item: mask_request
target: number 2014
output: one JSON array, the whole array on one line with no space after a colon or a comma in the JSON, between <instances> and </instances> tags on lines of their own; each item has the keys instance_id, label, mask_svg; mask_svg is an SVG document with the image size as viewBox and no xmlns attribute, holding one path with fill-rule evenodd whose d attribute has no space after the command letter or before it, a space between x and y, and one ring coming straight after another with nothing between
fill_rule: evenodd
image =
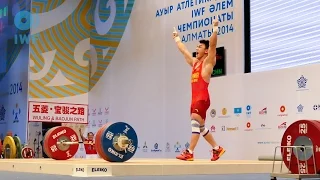
<instances>
[{"instance_id":1,"label":"number 2014","mask_svg":"<svg viewBox=\"0 0 320 180\"><path fill-rule=\"evenodd\" d=\"M16 83L10 84L9 94L12 95L17 94L22 92L22 82L18 83Z\"/></svg>"}]
</instances>

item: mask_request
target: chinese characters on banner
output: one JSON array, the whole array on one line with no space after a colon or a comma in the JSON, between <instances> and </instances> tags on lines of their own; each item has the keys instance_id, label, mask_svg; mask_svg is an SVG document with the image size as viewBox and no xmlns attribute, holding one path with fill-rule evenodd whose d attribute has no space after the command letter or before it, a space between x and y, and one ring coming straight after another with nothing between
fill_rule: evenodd
<instances>
[{"instance_id":1,"label":"chinese characters on banner","mask_svg":"<svg viewBox=\"0 0 320 180\"><path fill-rule=\"evenodd\" d=\"M28 118L29 122L49 122L70 123L87 124L88 122L88 107L87 105L75 104L55 103L43 102L36 102L30 101L29 104L29 113Z\"/></svg>"}]
</instances>

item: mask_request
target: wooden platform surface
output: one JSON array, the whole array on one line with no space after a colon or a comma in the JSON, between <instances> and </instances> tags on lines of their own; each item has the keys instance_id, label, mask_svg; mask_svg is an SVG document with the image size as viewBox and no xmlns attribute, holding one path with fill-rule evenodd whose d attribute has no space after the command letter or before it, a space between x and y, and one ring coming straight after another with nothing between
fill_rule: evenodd
<instances>
[{"instance_id":1,"label":"wooden platform surface","mask_svg":"<svg viewBox=\"0 0 320 180\"><path fill-rule=\"evenodd\" d=\"M0 171L10 171L34 173L51 174L66 175L82 177L107 176L116 176L159 175L175 175L224 174L241 174L245 173L249 174L254 173L271 173L272 171L273 161L258 161L226 160L220 160L212 163L210 160L181 161L174 159L133 159L123 163L112 163L99 159L72 159L63 161L59 161L51 159L0 159ZM280 162L275 162L275 169L278 173L280 169ZM287 172L287 170L283 164L283 170Z\"/></svg>"}]
</instances>

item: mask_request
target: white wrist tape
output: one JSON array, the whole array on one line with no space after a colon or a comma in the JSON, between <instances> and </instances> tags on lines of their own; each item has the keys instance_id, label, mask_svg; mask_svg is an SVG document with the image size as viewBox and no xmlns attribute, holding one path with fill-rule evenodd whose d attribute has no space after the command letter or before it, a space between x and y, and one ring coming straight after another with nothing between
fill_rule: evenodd
<instances>
[{"instance_id":1,"label":"white wrist tape","mask_svg":"<svg viewBox=\"0 0 320 180\"><path fill-rule=\"evenodd\" d=\"M213 32L218 32L218 27L216 26L213 27Z\"/></svg>"},{"instance_id":2,"label":"white wrist tape","mask_svg":"<svg viewBox=\"0 0 320 180\"><path fill-rule=\"evenodd\" d=\"M174 38L175 42L177 42L181 41L180 37L176 37Z\"/></svg>"}]
</instances>

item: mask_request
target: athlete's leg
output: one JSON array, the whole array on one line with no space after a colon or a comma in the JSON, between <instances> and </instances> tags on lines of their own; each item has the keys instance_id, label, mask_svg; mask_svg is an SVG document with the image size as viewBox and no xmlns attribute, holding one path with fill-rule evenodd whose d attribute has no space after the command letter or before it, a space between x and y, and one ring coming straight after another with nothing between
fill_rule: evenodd
<instances>
[{"instance_id":1,"label":"athlete's leg","mask_svg":"<svg viewBox=\"0 0 320 180\"><path fill-rule=\"evenodd\" d=\"M212 147L212 148L217 150L218 148L219 150L219 147L209 130L209 128L208 130L205 126L205 124L201 124L200 128L201 134L204 138Z\"/></svg>"},{"instance_id":2,"label":"athlete's leg","mask_svg":"<svg viewBox=\"0 0 320 180\"><path fill-rule=\"evenodd\" d=\"M213 148L213 152L214 156L211 160L217 160L225 151L224 149L217 145L217 144L214 140L212 135L207 128L203 128L205 127L205 121L207 109L209 108L210 102L206 101L200 101L194 104L193 104L190 111L191 111L191 119L192 133L189 148L180 155L178 157L177 155L177 159L192 161L194 157L193 158L193 153L196 146L199 140L200 136L201 133L205 138L210 144L211 144Z\"/></svg>"},{"instance_id":3,"label":"athlete's leg","mask_svg":"<svg viewBox=\"0 0 320 180\"><path fill-rule=\"evenodd\" d=\"M197 113L199 113L200 114L202 106L198 104L201 104L199 103L194 103L196 104L192 104L190 109L191 119L191 126L192 132L190 144L189 148L176 157L177 159L191 161L193 160L193 152L196 145L199 139L200 135L200 126L202 119Z\"/></svg>"},{"instance_id":4,"label":"athlete's leg","mask_svg":"<svg viewBox=\"0 0 320 180\"><path fill-rule=\"evenodd\" d=\"M190 153L194 153L193 152L199 140L200 136L200 128L201 124L204 124L204 121L199 114L193 112L191 115L192 134L191 137L189 149L188 149Z\"/></svg>"},{"instance_id":5,"label":"athlete's leg","mask_svg":"<svg viewBox=\"0 0 320 180\"><path fill-rule=\"evenodd\" d=\"M212 147L212 153L213 157L211 159L212 161L216 161L217 160L225 153L225 149L218 145L213 137L213 136L210 132L208 128L205 127L205 123L206 113L210 106L210 101L206 101L206 103L204 105L205 113L200 116L203 117L203 124L200 125L200 130L201 134L205 139Z\"/></svg>"}]
</instances>

